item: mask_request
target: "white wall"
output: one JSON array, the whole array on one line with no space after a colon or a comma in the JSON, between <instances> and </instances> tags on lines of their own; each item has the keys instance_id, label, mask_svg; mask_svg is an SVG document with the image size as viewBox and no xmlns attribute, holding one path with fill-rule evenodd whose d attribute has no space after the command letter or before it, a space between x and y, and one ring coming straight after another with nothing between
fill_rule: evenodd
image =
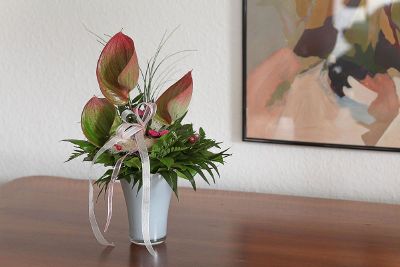
<instances>
[{"instance_id":1,"label":"white wall","mask_svg":"<svg viewBox=\"0 0 400 267\"><path fill-rule=\"evenodd\" d=\"M183 62L180 73L193 68L194 84L194 94L188 119L194 122L196 126L204 126L210 135L232 147L233 156L222 170L222 177L214 188L250 191L400 203L399 154L391 153L247 143L241 142L241 0L132 0L120 1L24 0L1 0L0 8L0 180L4 181L23 176L44 174L80 178L86 178L88 168L77 161L63 164L72 147L58 141L64 138L82 138L79 122L82 107L93 94L100 95L95 75L95 66L101 47L84 29L82 22L97 33L113 34L123 28L126 34L133 36L141 60L150 58L164 30L181 26L168 45L168 51L194 48L198 50Z\"/></svg>"}]
</instances>

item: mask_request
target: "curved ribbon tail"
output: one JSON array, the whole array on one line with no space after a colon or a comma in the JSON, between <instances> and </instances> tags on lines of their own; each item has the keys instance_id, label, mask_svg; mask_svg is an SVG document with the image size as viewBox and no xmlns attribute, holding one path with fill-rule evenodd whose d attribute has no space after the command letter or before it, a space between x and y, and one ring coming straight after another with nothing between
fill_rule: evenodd
<instances>
[{"instance_id":1,"label":"curved ribbon tail","mask_svg":"<svg viewBox=\"0 0 400 267\"><path fill-rule=\"evenodd\" d=\"M93 195L93 187L91 179L89 175L89 219L92 230L94 235L96 239L101 245L108 246L115 246L114 243L111 243L105 239L100 230L95 216L94 206Z\"/></svg>"},{"instance_id":2,"label":"curved ribbon tail","mask_svg":"<svg viewBox=\"0 0 400 267\"><path fill-rule=\"evenodd\" d=\"M129 154L126 154L117 161L112 173L109 187L107 191L107 210L108 210L107 214L107 218L105 227L104 231L105 233L108 229L111 221L113 209L113 198L114 186L115 182L117 179L123 162L128 155Z\"/></svg>"},{"instance_id":3,"label":"curved ribbon tail","mask_svg":"<svg viewBox=\"0 0 400 267\"><path fill-rule=\"evenodd\" d=\"M147 148L144 139L144 135L143 130L134 135L137 143L137 144L142 163L142 179L143 183L142 188L143 192L142 205L142 233L144 242L147 249L150 254L155 257L158 256L154 250L150 241L150 215L149 217L150 211L150 162Z\"/></svg>"},{"instance_id":4,"label":"curved ribbon tail","mask_svg":"<svg viewBox=\"0 0 400 267\"><path fill-rule=\"evenodd\" d=\"M107 191L107 217L105 226L104 231L105 232L107 232L108 229L111 221L112 215L112 209L113 207L112 202L114 185L114 181L111 180L109 187Z\"/></svg>"}]
</instances>

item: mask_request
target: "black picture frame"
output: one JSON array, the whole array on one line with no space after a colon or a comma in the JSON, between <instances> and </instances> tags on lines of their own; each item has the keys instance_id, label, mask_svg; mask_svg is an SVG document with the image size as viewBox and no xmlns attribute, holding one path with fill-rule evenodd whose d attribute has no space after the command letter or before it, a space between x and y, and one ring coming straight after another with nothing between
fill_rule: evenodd
<instances>
[{"instance_id":1,"label":"black picture frame","mask_svg":"<svg viewBox=\"0 0 400 267\"><path fill-rule=\"evenodd\" d=\"M267 139L255 138L247 137L247 119L246 121L247 114L246 110L247 106L247 65L247 25L247 0L242 0L242 141L249 142L263 143L280 144L289 145L306 146L317 147L334 148L347 149L368 150L377 151L396 152L400 152L400 148L389 147L369 146L356 145L336 144L327 143L311 142L296 141L273 139ZM400 132L399 137L400 139Z\"/></svg>"}]
</instances>

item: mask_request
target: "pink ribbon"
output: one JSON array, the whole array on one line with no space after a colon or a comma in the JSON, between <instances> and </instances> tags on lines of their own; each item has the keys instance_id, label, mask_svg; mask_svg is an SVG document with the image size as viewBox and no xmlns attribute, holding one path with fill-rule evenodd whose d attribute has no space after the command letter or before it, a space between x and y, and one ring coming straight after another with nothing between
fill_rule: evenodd
<instances>
[{"instance_id":1,"label":"pink ribbon","mask_svg":"<svg viewBox=\"0 0 400 267\"><path fill-rule=\"evenodd\" d=\"M138 151L141 159L142 167L142 188L143 192L142 205L142 233L145 245L147 249L152 256L157 256L150 242L149 217L150 211L150 162L148 152L144 138L147 124L152 118L155 115L157 107L155 103L140 103L133 113L131 110L125 110L121 115L123 123L118 128L115 135L97 152L92 162L93 165L100 155L111 148L120 141L125 141L133 138L136 140L137 148L130 151L118 160L115 165L112 173L110 182L107 191L107 219L104 231L105 233L107 231L111 221L112 215L112 204L114 185L118 177L123 162L127 156L137 151ZM106 240L100 230L95 215L93 197L93 186L91 177L89 177L89 218L92 230L97 241L101 244L107 246L114 246L114 244ZM135 115L137 123L132 123L128 122L128 116ZM139 113L143 110L143 114Z\"/></svg>"}]
</instances>

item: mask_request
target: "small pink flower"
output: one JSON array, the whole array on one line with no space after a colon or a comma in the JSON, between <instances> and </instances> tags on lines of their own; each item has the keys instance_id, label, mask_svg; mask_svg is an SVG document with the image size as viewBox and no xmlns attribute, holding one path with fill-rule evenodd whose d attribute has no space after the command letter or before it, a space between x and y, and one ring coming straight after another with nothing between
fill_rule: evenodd
<instances>
[{"instance_id":1,"label":"small pink flower","mask_svg":"<svg viewBox=\"0 0 400 267\"><path fill-rule=\"evenodd\" d=\"M156 138L160 137L169 133L169 130L163 130L159 132L160 131L154 131L156 130L149 129L148 131L148 135L150 135L152 137Z\"/></svg>"},{"instance_id":2,"label":"small pink flower","mask_svg":"<svg viewBox=\"0 0 400 267\"><path fill-rule=\"evenodd\" d=\"M193 135L188 138L188 142L192 144L196 143L199 139L199 135L197 134L195 134Z\"/></svg>"},{"instance_id":3,"label":"small pink flower","mask_svg":"<svg viewBox=\"0 0 400 267\"><path fill-rule=\"evenodd\" d=\"M148 135L150 135L152 137L159 137L159 132L158 132L154 130L150 129L148 131Z\"/></svg>"},{"instance_id":4,"label":"small pink flower","mask_svg":"<svg viewBox=\"0 0 400 267\"><path fill-rule=\"evenodd\" d=\"M123 148L121 145L117 144L114 145L114 146L117 151L121 151Z\"/></svg>"},{"instance_id":5,"label":"small pink flower","mask_svg":"<svg viewBox=\"0 0 400 267\"><path fill-rule=\"evenodd\" d=\"M169 130L164 130L160 132L159 131L160 136L161 136L165 135L169 133Z\"/></svg>"}]
</instances>

